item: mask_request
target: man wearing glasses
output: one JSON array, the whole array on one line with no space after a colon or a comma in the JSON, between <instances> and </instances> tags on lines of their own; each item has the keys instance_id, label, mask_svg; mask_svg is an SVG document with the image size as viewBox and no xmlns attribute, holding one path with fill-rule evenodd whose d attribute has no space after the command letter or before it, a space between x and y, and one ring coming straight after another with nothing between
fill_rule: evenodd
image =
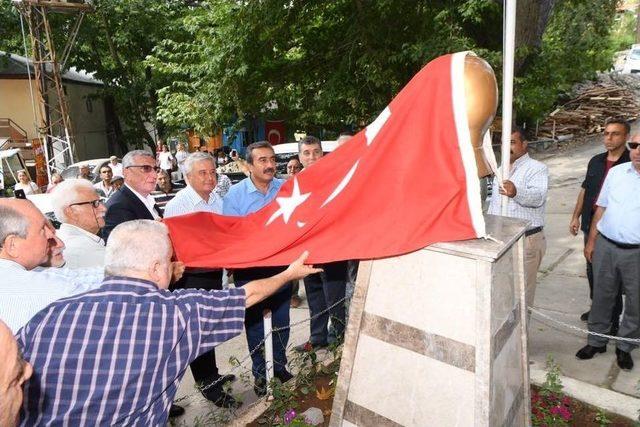
<instances>
[{"instance_id":1,"label":"man wearing glasses","mask_svg":"<svg viewBox=\"0 0 640 427\"><path fill-rule=\"evenodd\" d=\"M87 180L77 179L68 179L57 185L51 195L51 202L57 219L62 223L57 235L66 244L64 253L67 268L104 267L105 243L98 235L105 224L104 218L106 209L97 192Z\"/></svg>"},{"instance_id":2,"label":"man wearing glasses","mask_svg":"<svg viewBox=\"0 0 640 427\"><path fill-rule=\"evenodd\" d=\"M629 162L629 153L625 146L625 142L629 136L630 128L629 124L621 119L609 118L605 124L603 143L606 151L595 156L590 159L584 181L576 202L569 228L571 234L577 235L579 229L583 231L585 245L586 245L592 223L592 217L596 210L596 201L605 178L611 168L623 163ZM622 293L617 296L612 313L612 327L611 334L615 335L618 329L619 319L622 309ZM593 285L594 287L592 264L587 259L586 268L591 300L593 299ZM589 310L581 315L581 320L585 322L589 319Z\"/></svg>"},{"instance_id":3,"label":"man wearing glasses","mask_svg":"<svg viewBox=\"0 0 640 427\"><path fill-rule=\"evenodd\" d=\"M122 159L124 179L124 186L110 197L107 203L107 210L105 218L105 226L102 231L102 236L106 242L110 233L116 226L124 222L139 219L148 219L152 220L161 218L161 214L151 193L155 189L157 172L160 170L152 153L144 150L135 150L127 153Z\"/></svg>"},{"instance_id":4,"label":"man wearing glasses","mask_svg":"<svg viewBox=\"0 0 640 427\"><path fill-rule=\"evenodd\" d=\"M618 333L618 337L635 339L640 337L640 150L639 135L626 144L630 152L630 162L625 163L611 168L606 177L596 203L596 208L584 253L587 260L593 263L594 283L593 301L588 321L589 331L600 334L608 334L612 325L611 313L621 288L626 296L624 312ZM607 338L596 335L589 335L588 344L577 352L576 357L580 359L590 359L596 354L606 352ZM634 367L630 353L637 345L627 341L616 341L616 358L619 369L630 370Z\"/></svg>"}]
</instances>

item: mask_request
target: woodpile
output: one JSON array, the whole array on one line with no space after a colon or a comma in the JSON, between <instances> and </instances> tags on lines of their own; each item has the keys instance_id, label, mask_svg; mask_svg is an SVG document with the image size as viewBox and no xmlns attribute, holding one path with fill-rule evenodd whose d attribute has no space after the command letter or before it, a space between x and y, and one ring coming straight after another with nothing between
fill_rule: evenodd
<instances>
[{"instance_id":1,"label":"woodpile","mask_svg":"<svg viewBox=\"0 0 640 427\"><path fill-rule=\"evenodd\" d=\"M576 135L596 133L603 130L605 120L609 117L617 117L629 121L636 119L638 115L638 105L634 91L622 86L610 83L594 83L581 85L577 94L569 101L551 113L538 128L537 138L556 138L563 135Z\"/></svg>"}]
</instances>

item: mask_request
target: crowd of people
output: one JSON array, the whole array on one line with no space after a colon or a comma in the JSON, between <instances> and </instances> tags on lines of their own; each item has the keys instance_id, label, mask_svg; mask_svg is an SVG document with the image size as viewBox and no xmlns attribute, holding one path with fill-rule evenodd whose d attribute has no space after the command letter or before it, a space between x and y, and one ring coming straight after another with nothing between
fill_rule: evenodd
<instances>
[{"instance_id":1,"label":"crowd of people","mask_svg":"<svg viewBox=\"0 0 640 427\"><path fill-rule=\"evenodd\" d=\"M303 279L311 319L308 342L295 347L296 352L322 348L341 340L344 333L346 288L358 264L348 260L313 266L305 265L306 253L289 266L244 268L231 271L211 268L188 268L171 258L173 253L167 229L160 219L195 212L210 212L222 215L246 216L272 202L285 180L277 176L275 150L264 140L246 147L247 177L234 185L217 169L229 160L201 150L188 154L181 145L174 155L161 146L158 156L143 150L129 151L120 162L115 157L100 169L100 181L92 185L83 169L77 178L58 181L50 189L52 207L60 226L57 231L29 200L0 199L0 358L11 362L0 364L0 425L13 425L20 416L24 425L55 424L114 424L157 425L185 412L172 402L188 365L204 397L221 407L234 408L240 404L222 385L236 380L235 376L221 373L217 368L215 346L245 331L256 395L266 394L266 358L261 347L264 338L263 310L272 312L274 376L283 383L292 378L287 359L291 307L299 305L298 282ZM610 118L604 127L604 152L591 158L569 225L570 234L582 233L592 308L581 317L593 334L575 357L586 360L606 351L607 337L639 338L640 328L640 136L632 136L627 122ZM527 221L524 240L525 304L533 306L537 272L546 250L545 211L549 178L548 167L529 156L527 131L516 128L511 136L510 174L494 179L488 213L502 215L502 196L507 196L506 215ZM310 168L324 155L320 140L309 135L298 142L298 156L287 163L287 178ZM616 341L616 359L620 369L633 369L632 342ZM184 186L171 180L175 168L184 176ZM26 193L31 187L27 176L19 183ZM113 185L120 173L122 185Z\"/></svg>"},{"instance_id":2,"label":"crowd of people","mask_svg":"<svg viewBox=\"0 0 640 427\"><path fill-rule=\"evenodd\" d=\"M78 177L57 182L51 191L51 206L60 225L59 230L27 199L0 199L0 323L0 352L16 362L0 369L0 415L8 420L0 425L12 425L20 417L24 426L56 423L87 424L157 425L185 412L172 402L188 365L204 397L220 407L236 408L241 404L225 391L224 384L235 380L235 376L218 372L214 347L245 330L252 361L255 394L264 396L267 387L262 324L263 309L272 310L274 327L288 327L292 286L304 278L312 317L344 298L348 279L347 262L313 266L305 265L306 253L289 266L224 270L185 267L182 263L172 260L173 250L163 218L195 212L211 212L223 215L243 216L262 208L274 198L284 180L276 176L276 160L273 148L266 141L248 145L245 162L251 174L233 186L217 172L219 161L208 153L199 151L186 155L181 165L186 184L177 185L151 152L136 149L100 168L100 180L94 185L82 169ZM315 349L341 339L345 322L345 306L340 304L312 320L309 343ZM287 368L288 328L273 334L275 377L284 383L293 377ZM323 155L319 139L309 136L300 141L300 164L308 169ZM112 180L119 165L122 172L123 186L113 189ZM223 286L230 274L235 286Z\"/></svg>"}]
</instances>

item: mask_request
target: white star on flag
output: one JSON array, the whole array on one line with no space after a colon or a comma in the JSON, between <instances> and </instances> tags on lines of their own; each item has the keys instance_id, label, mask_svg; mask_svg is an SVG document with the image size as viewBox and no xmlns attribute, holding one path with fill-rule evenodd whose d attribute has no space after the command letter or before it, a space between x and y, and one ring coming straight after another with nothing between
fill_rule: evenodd
<instances>
[{"instance_id":1,"label":"white star on flag","mask_svg":"<svg viewBox=\"0 0 640 427\"><path fill-rule=\"evenodd\" d=\"M310 193L301 194L298 183L296 178L294 176L294 187L291 196L287 197L277 197L276 201L280 206L278 210L274 212L265 225L268 225L281 215L286 225L288 222L295 209L300 205L305 202L307 198L312 194Z\"/></svg>"}]
</instances>

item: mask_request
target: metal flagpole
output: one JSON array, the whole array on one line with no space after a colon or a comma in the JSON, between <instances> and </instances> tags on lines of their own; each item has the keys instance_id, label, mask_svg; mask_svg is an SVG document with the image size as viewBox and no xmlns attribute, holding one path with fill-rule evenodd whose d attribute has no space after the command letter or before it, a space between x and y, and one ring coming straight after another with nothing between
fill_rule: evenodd
<instances>
[{"instance_id":1,"label":"metal flagpole","mask_svg":"<svg viewBox=\"0 0 640 427\"><path fill-rule=\"evenodd\" d=\"M510 172L510 148L512 117L513 95L514 59L515 41L516 7L517 0L504 0L503 8L505 15L503 30L503 69L502 112L502 131L501 162L502 180L508 179ZM503 196L501 200L501 212L504 217L507 212L508 196Z\"/></svg>"}]
</instances>

